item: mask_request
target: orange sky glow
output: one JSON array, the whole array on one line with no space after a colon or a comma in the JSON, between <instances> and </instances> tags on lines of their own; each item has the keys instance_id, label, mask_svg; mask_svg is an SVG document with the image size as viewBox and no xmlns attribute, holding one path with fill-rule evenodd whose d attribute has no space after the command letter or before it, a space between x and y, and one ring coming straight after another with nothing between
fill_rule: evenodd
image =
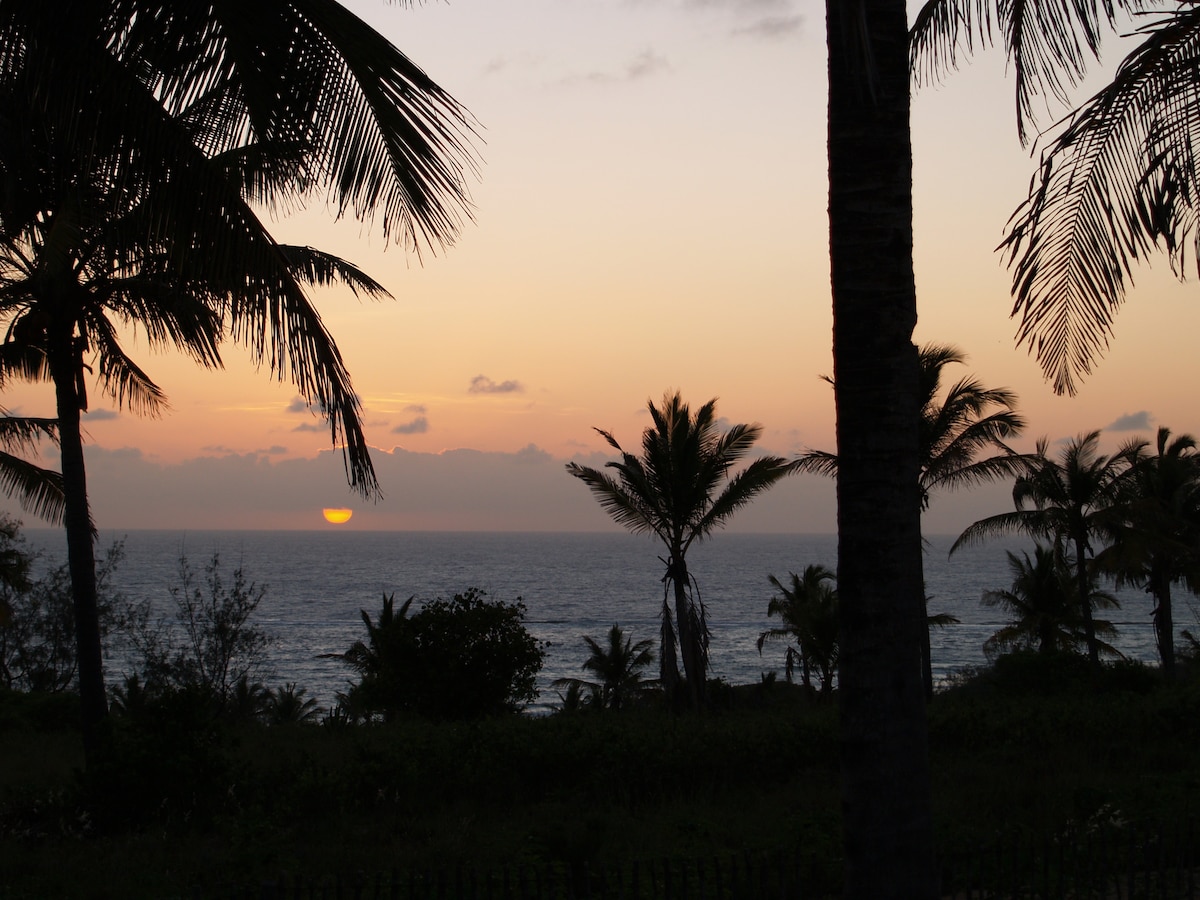
<instances>
[{"instance_id":1,"label":"orange sky glow","mask_svg":"<svg viewBox=\"0 0 1200 900\"><path fill-rule=\"evenodd\" d=\"M833 391L818 376L832 372L825 168L825 52L822 8L808 0L644 3L462 0L413 6L356 0L345 4L386 34L479 119L480 176L470 183L474 214L453 248L419 259L384 244L379 224L337 223L318 207L273 223L278 240L314 245L352 260L389 288L396 299L376 303L330 289L313 296L353 375L385 496L365 503L350 493L327 430L288 387L251 368L245 354L229 346L224 371L204 372L179 356L149 356L133 335L129 350L170 397L171 410L161 419L140 419L94 395L85 423L92 504L99 528L317 528L324 508L352 508L346 529L602 530L614 527L562 464L572 458L602 465L607 450L594 425L637 447L648 401L677 388L695 405L717 396L719 413L731 421L763 423L762 449L785 456L808 448L834 449ZM1107 447L1165 424L1175 432L1200 433L1190 389L1199 368L1192 350L1196 284L1176 281L1164 256L1151 260L1118 316L1113 344L1076 398L1055 397L1026 351L1014 347L1008 272L996 251L1007 219L1025 195L1036 159L1017 143L1012 86L995 51L936 88L920 90L913 103L915 261L920 319L915 339L957 344L985 384L1013 388L1031 427L1018 449L1104 427ZM740 530L834 532L833 485L802 475L746 511ZM1005 489L936 499L925 530L954 532L974 519L1007 507ZM0 400L11 413L52 415L50 389L21 386Z\"/></svg>"}]
</instances>

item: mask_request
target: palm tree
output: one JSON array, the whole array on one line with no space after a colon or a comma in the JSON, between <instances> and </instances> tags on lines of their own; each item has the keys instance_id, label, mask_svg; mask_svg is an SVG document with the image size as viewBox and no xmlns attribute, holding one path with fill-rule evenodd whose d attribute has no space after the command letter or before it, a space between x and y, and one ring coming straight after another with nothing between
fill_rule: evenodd
<instances>
[{"instance_id":1,"label":"palm tree","mask_svg":"<svg viewBox=\"0 0 1200 900\"><path fill-rule=\"evenodd\" d=\"M1186 434L1171 438L1170 429L1161 426L1156 435L1156 453L1139 455L1133 462L1121 501L1113 508L1114 520L1109 527L1109 545L1097 555L1097 566L1115 578L1118 588L1128 584L1144 587L1155 600L1154 619L1156 639L1164 677L1175 678L1174 625L1172 606L1172 584L1182 583L1195 593L1200 587L1200 461L1195 438Z\"/></svg>"},{"instance_id":2,"label":"palm tree","mask_svg":"<svg viewBox=\"0 0 1200 900\"><path fill-rule=\"evenodd\" d=\"M615 623L607 634L607 642L604 646L589 636L582 637L589 650L589 656L582 665L583 670L593 673L597 681L569 678L556 679L553 684L556 690L566 690L575 697L590 696L597 708L620 710L641 695L657 686L655 682L643 679L642 671L654 662L653 641L646 639L635 643Z\"/></svg>"},{"instance_id":3,"label":"palm tree","mask_svg":"<svg viewBox=\"0 0 1200 900\"><path fill-rule=\"evenodd\" d=\"M1005 442L1021 433L1026 422L1015 409L1016 395L1006 388L986 388L975 378L967 376L955 381L940 398L944 371L949 364L965 364L966 356L960 349L948 345L926 344L919 348L920 383L919 466L918 480L922 513L929 508L933 492L939 489L954 490L1015 476L1021 469L1022 457L1011 450ZM926 697L932 697L933 687L929 629L951 623L945 616L928 617L922 635L922 676ZM838 454L823 451L808 451L798 458L800 469L833 477L837 472Z\"/></svg>"},{"instance_id":4,"label":"palm tree","mask_svg":"<svg viewBox=\"0 0 1200 900\"><path fill-rule=\"evenodd\" d=\"M453 237L466 204L461 175L470 162L470 126L462 110L399 51L333 0L272 0L249 7L126 0L69 0L56 6L10 3L0 6L0 147L6 188L0 238L5 267L0 284L9 340L41 352L56 393L69 558L76 611L85 745L91 755L106 708L95 609L95 565L78 415L88 407L84 376L91 356L103 387L122 405L153 414L164 404L156 385L125 355L117 340L119 323L143 328L151 344L178 347L203 365L219 365L218 344L226 335L249 347L255 360L291 381L326 414L335 443L343 445L349 482L367 496L378 490L359 420L359 406L337 350L301 286L340 278L372 294L383 290L342 261L304 248L283 248L270 239L249 202L274 210L323 194L339 214L382 215L384 234L415 248L443 245Z\"/></svg>"},{"instance_id":5,"label":"palm tree","mask_svg":"<svg viewBox=\"0 0 1200 900\"><path fill-rule=\"evenodd\" d=\"M1087 644L1085 620L1078 598L1074 573L1058 547L1037 544L1032 560L1026 551L1020 557L1008 550L1007 555L1013 578L1011 589L984 592L982 602L985 606L1002 607L1016 618L985 641L984 650L990 656L1007 649L1036 646L1038 653L1049 654L1074 650ZM1115 607L1118 601L1110 594L1097 589L1090 585L1089 608ZM1116 633L1110 621L1094 620L1093 625L1096 634L1110 636ZM1109 644L1099 640L1099 646L1107 652L1117 653Z\"/></svg>"},{"instance_id":6,"label":"palm tree","mask_svg":"<svg viewBox=\"0 0 1200 900\"><path fill-rule=\"evenodd\" d=\"M932 898L938 895L934 861L927 727L921 678L920 648L924 617L920 568L919 425L919 357L911 339L917 316L912 256L912 191L907 19L905 0L826 0L829 86L828 133L830 245L838 470L838 585L841 618L839 684L846 867L845 896L865 898Z\"/></svg>"},{"instance_id":7,"label":"palm tree","mask_svg":"<svg viewBox=\"0 0 1200 900\"><path fill-rule=\"evenodd\" d=\"M1094 670L1099 668L1099 645L1092 616L1090 558L1094 553L1093 540L1103 536L1111 518L1110 507L1119 499L1122 484L1144 444L1136 441L1127 443L1110 456L1099 454L1099 430L1071 439L1063 448L1058 460L1048 458L1046 438L1038 441L1035 454L1026 464L1026 471L1016 481L1013 491L1015 511L985 518L968 526L951 547L951 555L958 549L997 535L1017 533L1051 540L1070 549L1074 559L1077 597L1083 615L1089 659Z\"/></svg>"},{"instance_id":8,"label":"palm tree","mask_svg":"<svg viewBox=\"0 0 1200 900\"><path fill-rule=\"evenodd\" d=\"M339 659L358 674L360 680L352 685L348 693L339 697L343 706L356 718L368 717L379 712L387 722L408 706L405 692L409 685L407 665L411 664L416 641L407 615L415 597L408 598L397 611L394 606L394 595L384 594L379 616L374 623L366 610L361 610L361 617L367 630L367 641L358 640L343 654L325 654L323 658Z\"/></svg>"},{"instance_id":9,"label":"palm tree","mask_svg":"<svg viewBox=\"0 0 1200 900\"><path fill-rule=\"evenodd\" d=\"M768 617L778 616L782 624L762 633L756 642L760 656L765 641L772 640L794 641L797 647L788 646L785 671L787 682L792 683L795 661L800 663L802 682L807 689L812 690L811 674L814 669L818 672L820 696L826 697L830 695L838 661L838 602L835 573L820 564L808 564L801 576L791 572L791 587L786 586L774 576L769 576L770 583L781 593L768 601Z\"/></svg>"},{"instance_id":10,"label":"palm tree","mask_svg":"<svg viewBox=\"0 0 1200 900\"><path fill-rule=\"evenodd\" d=\"M722 432L716 417L716 399L707 402L693 414L678 392L665 394L661 406L647 402L653 424L643 431L641 457L626 452L609 432L595 429L622 457L605 465L617 475L571 462L566 465L567 471L587 484L603 508L619 524L638 534L653 534L666 546L660 663L662 687L671 695L678 690L679 676L676 647L678 643L691 704L698 709L704 700L709 636L704 607L686 563L686 555L693 543L710 535L738 511L794 469L794 464L775 456L758 457L734 475L732 468L748 454L763 431L759 424L738 424ZM668 603L673 590L674 617Z\"/></svg>"}]
</instances>

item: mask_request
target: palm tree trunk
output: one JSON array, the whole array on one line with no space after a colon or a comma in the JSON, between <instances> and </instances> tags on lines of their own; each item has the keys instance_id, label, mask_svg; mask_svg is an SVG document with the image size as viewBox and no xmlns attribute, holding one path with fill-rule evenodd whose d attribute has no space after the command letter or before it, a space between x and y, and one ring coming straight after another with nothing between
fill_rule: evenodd
<instances>
[{"instance_id":1,"label":"palm tree trunk","mask_svg":"<svg viewBox=\"0 0 1200 900\"><path fill-rule=\"evenodd\" d=\"M1175 677L1174 631L1171 586L1170 578L1160 570L1152 567L1150 584L1157 603L1154 613L1154 623L1163 676L1168 681L1173 681Z\"/></svg>"},{"instance_id":2,"label":"palm tree trunk","mask_svg":"<svg viewBox=\"0 0 1200 900\"><path fill-rule=\"evenodd\" d=\"M912 216L907 19L905 0L826 0L829 53L829 200L838 468L841 742L847 898L935 898L938 894L934 856L925 701L921 684L920 632L925 620L922 599L918 438L918 354L910 339L917 318L912 258Z\"/></svg>"},{"instance_id":3,"label":"palm tree trunk","mask_svg":"<svg viewBox=\"0 0 1200 900\"><path fill-rule=\"evenodd\" d=\"M705 677L702 640L692 606L692 601L688 591L689 575L685 560L680 556L672 558L672 576L674 583L676 621L679 635L679 643L690 707L698 710L703 706L705 691Z\"/></svg>"},{"instance_id":4,"label":"palm tree trunk","mask_svg":"<svg viewBox=\"0 0 1200 900\"><path fill-rule=\"evenodd\" d=\"M102 730L107 714L95 569L94 535L89 508L81 429L81 414L84 404L79 381L83 368L81 351L72 335L68 332L51 337L48 359L55 388L60 441L64 499L64 520L73 597L81 710L81 727L87 767L93 767L101 750Z\"/></svg>"},{"instance_id":5,"label":"palm tree trunk","mask_svg":"<svg viewBox=\"0 0 1200 900\"><path fill-rule=\"evenodd\" d=\"M924 550L924 542L922 542L922 553L919 561L921 593L921 607L924 613L921 634L922 683L926 701L933 700L933 683L931 653L931 642L930 629L923 570Z\"/></svg>"},{"instance_id":6,"label":"palm tree trunk","mask_svg":"<svg viewBox=\"0 0 1200 900\"><path fill-rule=\"evenodd\" d=\"M1094 674L1099 673L1100 669L1099 651L1095 628L1091 599L1090 581L1087 570L1086 545L1084 541L1077 539L1075 543L1076 551L1076 575L1079 593L1079 599L1083 615L1090 668Z\"/></svg>"}]
</instances>

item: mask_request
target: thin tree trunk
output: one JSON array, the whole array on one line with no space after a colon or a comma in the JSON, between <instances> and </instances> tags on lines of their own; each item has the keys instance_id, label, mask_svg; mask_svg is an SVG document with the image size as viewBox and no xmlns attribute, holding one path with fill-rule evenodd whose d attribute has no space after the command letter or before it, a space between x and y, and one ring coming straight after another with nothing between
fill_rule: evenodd
<instances>
[{"instance_id":1,"label":"thin tree trunk","mask_svg":"<svg viewBox=\"0 0 1200 900\"><path fill-rule=\"evenodd\" d=\"M69 333L54 339L50 351L50 363L56 394L65 505L64 518L75 623L79 685L81 704L81 725L86 764L92 768L101 749L102 730L107 714L95 569L94 534L89 509L81 428L81 414L83 403L78 380L82 371L82 358L73 338Z\"/></svg>"},{"instance_id":2,"label":"thin tree trunk","mask_svg":"<svg viewBox=\"0 0 1200 900\"><path fill-rule=\"evenodd\" d=\"M1154 623L1163 676L1167 681L1173 681L1175 677L1174 631L1171 586L1170 578L1152 566L1151 585L1157 604L1154 616Z\"/></svg>"},{"instance_id":3,"label":"thin tree trunk","mask_svg":"<svg viewBox=\"0 0 1200 900\"><path fill-rule=\"evenodd\" d=\"M932 671L930 627L925 589L923 562L924 558L924 543L922 540L922 552L919 560L921 593L921 608L923 612L923 627L921 631L922 683L925 696L927 701L932 700L934 691Z\"/></svg>"},{"instance_id":4,"label":"thin tree trunk","mask_svg":"<svg viewBox=\"0 0 1200 900\"><path fill-rule=\"evenodd\" d=\"M1075 543L1076 547L1076 561L1079 598L1084 619L1085 634L1088 650L1089 664L1093 674L1099 674L1100 668L1099 651L1091 602L1090 580L1087 573L1086 546L1084 542L1077 539Z\"/></svg>"},{"instance_id":5,"label":"thin tree trunk","mask_svg":"<svg viewBox=\"0 0 1200 900\"><path fill-rule=\"evenodd\" d=\"M689 576L685 560L680 556L673 559L676 619L679 635L680 652L682 659L690 708L699 709L703 706L705 694L705 670L698 624L693 614L692 601L688 593Z\"/></svg>"},{"instance_id":6,"label":"thin tree trunk","mask_svg":"<svg viewBox=\"0 0 1200 900\"><path fill-rule=\"evenodd\" d=\"M918 432L919 404L918 355L910 337L917 318L912 258L912 218L907 19L905 0L826 0L829 53L829 208L834 327L834 377L837 414L840 635L841 648L839 686L846 864L845 897L918 900L938 897L933 841L925 702L921 680L920 629L925 625L922 601Z\"/></svg>"}]
</instances>

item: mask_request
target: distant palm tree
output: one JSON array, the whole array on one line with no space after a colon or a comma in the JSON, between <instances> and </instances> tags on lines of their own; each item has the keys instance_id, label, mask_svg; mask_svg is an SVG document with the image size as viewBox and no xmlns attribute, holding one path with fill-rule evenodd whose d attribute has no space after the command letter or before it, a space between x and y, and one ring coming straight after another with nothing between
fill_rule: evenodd
<instances>
[{"instance_id":1,"label":"distant palm tree","mask_svg":"<svg viewBox=\"0 0 1200 900\"><path fill-rule=\"evenodd\" d=\"M1194 592L1200 591L1200 459L1195 438L1186 434L1172 438L1169 428L1160 427L1156 439L1156 453L1137 455L1125 480L1122 498L1112 509L1113 519L1108 528L1109 545L1096 555L1097 566L1115 579L1118 588L1128 584L1143 587L1153 596L1155 633L1164 677L1171 680L1175 675L1174 624L1172 605L1172 585L1179 582Z\"/></svg>"},{"instance_id":2,"label":"distant palm tree","mask_svg":"<svg viewBox=\"0 0 1200 900\"><path fill-rule=\"evenodd\" d=\"M290 681L283 686L269 691L266 704L265 714L268 722L274 725L313 723L320 717L321 711L315 698L306 696L307 690Z\"/></svg>"},{"instance_id":3,"label":"distant palm tree","mask_svg":"<svg viewBox=\"0 0 1200 900\"><path fill-rule=\"evenodd\" d=\"M770 582L780 593L769 600L767 614L780 617L781 624L762 633L756 642L760 656L765 642L771 640L794 641L796 646L787 646L785 675L788 682L792 682L795 663L799 662L803 686L812 690L812 671L817 671L820 695L825 698L831 693L838 662L838 601L835 572L819 564L808 564L802 576L791 572L791 587L786 586L774 576L769 576Z\"/></svg>"},{"instance_id":4,"label":"distant palm tree","mask_svg":"<svg viewBox=\"0 0 1200 900\"><path fill-rule=\"evenodd\" d=\"M367 640L356 640L346 652L339 654L326 654L324 658L339 659L359 675L359 679L346 694L339 697L343 706L355 718L367 717L378 711L386 721L393 719L406 705L405 689L409 686L406 665L411 659L415 640L408 618L408 611L416 597L409 597L398 610L394 606L394 594L384 594L379 616L373 622L367 610L361 610L361 617L367 630Z\"/></svg>"},{"instance_id":5,"label":"distant palm tree","mask_svg":"<svg viewBox=\"0 0 1200 900\"><path fill-rule=\"evenodd\" d=\"M1011 589L983 592L982 601L985 606L1000 607L1016 617L984 642L984 651L990 656L1010 648L1034 647L1043 654L1074 650L1087 645L1085 621L1079 602L1074 573L1058 547L1037 544L1032 560L1026 551L1020 557L1009 551L1007 555L1013 578ZM1092 587L1089 594L1089 608L1115 607L1118 603L1112 595ZM1111 636L1115 634L1115 628L1106 620L1093 620L1096 635ZM1118 653L1110 644L1098 640L1098 646L1111 654Z\"/></svg>"},{"instance_id":6,"label":"distant palm tree","mask_svg":"<svg viewBox=\"0 0 1200 900\"><path fill-rule=\"evenodd\" d=\"M647 639L634 643L615 623L607 634L607 642L603 645L589 636L584 636L583 640L589 650L589 656L582 665L583 669L594 674L597 680L566 678L555 679L553 685L556 690L565 690L577 697L590 697L593 704L602 709L619 710L627 706L640 695L657 688L657 682L643 678L642 671L654 662L653 642Z\"/></svg>"},{"instance_id":7,"label":"distant palm tree","mask_svg":"<svg viewBox=\"0 0 1200 900\"><path fill-rule=\"evenodd\" d=\"M705 694L709 634L704 607L686 564L686 555L692 544L720 528L738 511L794 469L794 464L773 455L756 458L734 475L731 469L749 453L763 430L759 424L738 424L722 430L716 417L716 399L708 401L693 414L678 392L665 394L661 406L648 402L652 425L643 431L641 457L626 452L610 433L595 429L622 457L605 465L616 475L572 462L566 465L567 471L587 484L602 506L616 522L635 533L655 535L666 547L660 664L662 685L669 694L675 694L680 681L675 642L679 645L691 705L701 707ZM673 590L675 607L673 618L668 599Z\"/></svg>"},{"instance_id":8,"label":"distant palm tree","mask_svg":"<svg viewBox=\"0 0 1200 900\"><path fill-rule=\"evenodd\" d=\"M1022 471L1023 457L1009 448L1006 442L1019 435L1025 426L1025 420L1016 410L1016 395L1007 388L985 388L975 377L965 376L954 383L942 394L944 370L951 364L965 364L967 357L963 351L950 345L924 344L919 349L920 383L919 466L918 481L922 513L928 509L935 491L971 487L1016 476ZM922 674L926 696L931 698L933 691L932 668L929 628L951 624L952 616L936 615L928 618L922 636ZM823 451L808 451L798 458L799 469L833 477L838 471L838 454Z\"/></svg>"},{"instance_id":9,"label":"distant palm tree","mask_svg":"<svg viewBox=\"0 0 1200 900\"><path fill-rule=\"evenodd\" d=\"M1088 561L1094 554L1093 540L1103 537L1107 522L1111 521L1110 507L1120 499L1122 483L1145 443L1136 441L1126 443L1112 455L1099 454L1099 430L1069 440L1056 460L1046 456L1048 446L1045 437L1037 442L1035 454L1025 464L1025 471L1016 481L1013 491L1015 511L989 517L969 525L951 547L951 553L994 536L1018 533L1049 540L1068 549L1073 557L1078 602L1083 616L1089 659L1094 670L1099 668L1099 648L1092 613L1092 578Z\"/></svg>"}]
</instances>

